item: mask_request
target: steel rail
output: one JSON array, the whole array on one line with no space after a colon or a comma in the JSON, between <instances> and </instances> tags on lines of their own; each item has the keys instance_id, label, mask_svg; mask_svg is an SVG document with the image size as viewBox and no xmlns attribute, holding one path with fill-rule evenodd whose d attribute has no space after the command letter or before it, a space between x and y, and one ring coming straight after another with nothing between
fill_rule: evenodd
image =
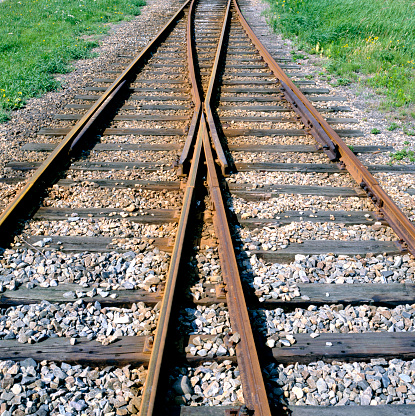
<instances>
[{"instance_id":1,"label":"steel rail","mask_svg":"<svg viewBox=\"0 0 415 416\"><path fill-rule=\"evenodd\" d=\"M214 215L213 219L216 235L219 241L219 252L222 274L226 289L227 305L231 322L232 331L239 334L241 340L235 347L244 396L245 404L249 410L253 410L256 416L270 416L271 412L267 396L249 316L230 231L223 199L217 174L209 137L207 129L204 125L204 117L202 114L201 131L203 138L203 145L207 166L207 180L209 192L214 208Z\"/></svg>"},{"instance_id":2,"label":"steel rail","mask_svg":"<svg viewBox=\"0 0 415 416\"><path fill-rule=\"evenodd\" d=\"M415 227L412 223L398 207L381 187L377 181L373 176L355 155L304 95L294 84L275 61L270 54L257 37L245 19L239 7L237 0L233 0L234 6L240 21L246 33L258 50L270 69L281 83L288 99L292 102L294 111L298 105L303 105L311 116L306 124L309 129L311 134L320 142L322 136L326 136L330 140L325 144L332 149L336 148L339 154L341 162L361 188L366 191L367 195L371 198L380 214L384 217L393 230L401 240L401 244L406 243L410 252L415 256Z\"/></svg>"},{"instance_id":3,"label":"steel rail","mask_svg":"<svg viewBox=\"0 0 415 416\"><path fill-rule=\"evenodd\" d=\"M196 137L198 127L202 108L201 97L196 75L194 49L195 51L194 37L192 37L195 8L196 2L192 1L189 10L186 35L187 51L187 57L189 76L192 86L191 88L192 98L195 108L189 129L187 138L179 160L179 168L178 175L184 175L186 171L186 168L185 164L188 163L191 146L193 142L193 138Z\"/></svg>"},{"instance_id":4,"label":"steel rail","mask_svg":"<svg viewBox=\"0 0 415 416\"><path fill-rule=\"evenodd\" d=\"M150 54L152 50L174 26L176 21L184 12L191 0L187 0L152 40L109 87L82 118L77 123L29 179L27 183L5 209L0 216L0 244L4 244L8 241L23 213L28 211L28 208L33 206L32 198L42 185L48 184L54 174L56 176L56 169L60 169L68 163L72 147L75 144L86 134L88 129L92 127L107 107L111 104L116 96L127 84L131 79L134 74L134 70L145 61Z\"/></svg>"},{"instance_id":5,"label":"steel rail","mask_svg":"<svg viewBox=\"0 0 415 416\"><path fill-rule=\"evenodd\" d=\"M219 42L204 104L207 115L207 121L203 113L199 130L203 138L203 145L207 168L207 183L210 196L214 209L213 223L219 243L219 252L222 274L226 289L227 304L231 321L232 331L239 333L240 341L235 347L240 373L245 403L248 408L254 411L256 416L270 416L271 412L267 396L249 316L231 235L224 202L216 169L215 161L212 150L212 142L217 153L225 156L217 132L210 105L213 89L216 84L220 59L223 52L224 40L230 17L231 0L229 0ZM220 162L222 171L225 165Z\"/></svg>"},{"instance_id":6,"label":"steel rail","mask_svg":"<svg viewBox=\"0 0 415 416\"><path fill-rule=\"evenodd\" d=\"M199 121L201 113L201 103L194 65L194 60L192 41L192 23L194 12L194 6L196 0L192 0L188 15L187 32L187 47L189 72L192 85L193 100L196 106L192 121L192 127L189 131L185 146L187 148L186 159L194 139L190 134L197 134L196 142L194 147L190 170L183 198L183 203L174 245L169 266L168 272L155 335L145 383L141 398L140 416L153 416L156 403L157 391L169 327L171 311L172 310L176 286L182 255L189 217L193 199L194 190L199 169L202 150L202 135L196 129L196 125Z\"/></svg>"},{"instance_id":7,"label":"steel rail","mask_svg":"<svg viewBox=\"0 0 415 416\"><path fill-rule=\"evenodd\" d=\"M220 140L216 127L211 106L213 98L213 92L215 85L216 87L217 73L221 57L223 53L223 46L226 33L226 29L229 23L230 17L231 0L228 0L226 12L223 23L221 35L219 40L212 70L205 99L204 105L206 116L210 131L210 134L212 138L214 148L220 164L223 175L227 174L229 166L222 146Z\"/></svg>"},{"instance_id":8,"label":"steel rail","mask_svg":"<svg viewBox=\"0 0 415 416\"><path fill-rule=\"evenodd\" d=\"M139 414L142 416L148 416L153 415L155 404L157 389L164 352L169 324L169 319L173 303L179 268L182 255L183 247L193 196L197 174L199 169L202 146L202 136L198 134L193 155L192 163L183 199L183 205L176 235L176 237L171 259L161 306L150 360L145 383L142 395L142 400Z\"/></svg>"},{"instance_id":9,"label":"steel rail","mask_svg":"<svg viewBox=\"0 0 415 416\"><path fill-rule=\"evenodd\" d=\"M201 105L201 94L199 88L199 84L197 80L195 64L196 60L195 53L195 42L193 34L194 24L194 15L195 11L196 1L193 0L190 6L189 10L189 14L187 24L186 40L187 42L187 59L188 65L189 75L191 82L192 87L191 89L193 102L194 102L196 111Z\"/></svg>"}]
</instances>

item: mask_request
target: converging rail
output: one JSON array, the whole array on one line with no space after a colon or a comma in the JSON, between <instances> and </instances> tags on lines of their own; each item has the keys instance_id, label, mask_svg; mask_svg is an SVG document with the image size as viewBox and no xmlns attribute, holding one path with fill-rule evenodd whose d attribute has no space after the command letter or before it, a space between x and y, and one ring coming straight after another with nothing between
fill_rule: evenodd
<instances>
[{"instance_id":1,"label":"converging rail","mask_svg":"<svg viewBox=\"0 0 415 416\"><path fill-rule=\"evenodd\" d=\"M352 333L353 322L345 320L344 332L332 333L321 324L311 337L305 333L290 334L284 316L296 309L298 323L309 312L334 305L337 312L348 306L388 307L415 303L415 285L410 283L324 282L309 283L318 267L312 256L325 255L362 259L368 253L400 256L415 255L415 226L384 191L371 173L394 167L365 166L341 137L361 134L350 129L334 129L321 113L337 110L327 106L317 109L312 103L336 101L326 91L307 87L307 81L283 72L295 69L281 56L278 64L250 27L237 0L187 0L139 55L96 81L100 86L89 89L103 94L78 96L68 109L82 112L59 115L57 119L75 124L39 132L52 140L26 147L31 152L50 152L43 162L10 162L9 167L17 171L34 170L23 188L0 216L0 244L18 251L20 246L44 256L45 250L88 257L74 272L52 272L59 278L44 278L48 264L41 263L38 279L8 282L10 288L0 298L3 307L73 303L81 315L83 302L98 316L101 309L112 308L119 321L105 331L83 329L80 336L75 329L48 337L21 330L18 336L0 340L0 359L22 360L27 358L92 365L145 366L141 392L118 407L145 416L161 414L202 415L238 415L304 414L343 415L347 406L290 406L287 400L293 395L302 400L313 388L300 388L295 381L284 389L276 366L317 362L382 360L396 358L415 359L413 331ZM385 239L344 240L340 232L332 238L301 237L315 224L339 222L345 228L374 221L381 227L390 227ZM248 187L249 174L256 181L274 172L350 175L358 186L331 186L316 179L316 185L300 185L278 180ZM352 412L377 416L391 413L392 406L363 406ZM68 223L89 222L88 233L67 236ZM278 234L280 228L293 225L300 236L283 237ZM99 262L107 264L96 282L90 276ZM265 204L273 198L284 201L274 211ZM273 232L274 238L268 243L259 243L257 238ZM342 199L360 199L350 211ZM102 229L96 235L91 223L103 221ZM203 314L209 309L210 319L221 321L217 329ZM213 398L215 389L221 392L225 406ZM349 123L351 119L333 118L331 124ZM373 152L371 146L359 146L359 152ZM399 411L412 412L411 405L401 405ZM212 400L209 408L198 406L206 399ZM82 274L92 264L90 273L79 279L76 273ZM106 189L106 200L94 189ZM334 200L324 205L318 201L322 197ZM185 321L190 313L197 317L192 323ZM225 379L230 393L218 384ZM249 202L265 202L258 208ZM271 336L263 327L275 329ZM307 273L300 267L308 261ZM136 309L146 310L137 318ZM173 164L172 153L179 155Z\"/></svg>"}]
</instances>

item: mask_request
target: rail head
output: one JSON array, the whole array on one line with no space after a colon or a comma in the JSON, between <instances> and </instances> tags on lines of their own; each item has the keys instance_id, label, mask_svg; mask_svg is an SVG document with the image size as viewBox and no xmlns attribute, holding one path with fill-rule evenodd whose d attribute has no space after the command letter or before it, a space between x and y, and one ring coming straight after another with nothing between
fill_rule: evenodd
<instances>
[{"instance_id":1,"label":"rail head","mask_svg":"<svg viewBox=\"0 0 415 416\"><path fill-rule=\"evenodd\" d=\"M154 414L157 405L156 401L161 369L165 353L170 322L170 316L173 306L177 281L182 257L185 238L187 232L196 181L200 168L200 160L202 156L203 138L198 130L202 113L202 109L200 93L197 83L195 68L194 64L195 60L192 43L192 22L194 14L194 8L196 0L192 0L189 11L187 25L187 56L189 73L192 83L192 91L195 108L191 124L181 159L182 165L189 157L191 146L194 143L189 173L183 198L183 204L177 230L168 272L155 335L145 383L141 398L140 416L150 416Z\"/></svg>"},{"instance_id":2,"label":"rail head","mask_svg":"<svg viewBox=\"0 0 415 416\"><path fill-rule=\"evenodd\" d=\"M271 412L260 365L254 337L251 325L241 279L237 262L224 202L217 173L207 124L202 114L201 131L203 138L203 146L207 168L207 180L210 197L214 208L213 221L216 235L219 241L219 253L223 278L226 286L227 303L231 322L232 330L240 335L240 341L236 346L237 361L239 366L245 403L257 416L271 416Z\"/></svg>"},{"instance_id":3,"label":"rail head","mask_svg":"<svg viewBox=\"0 0 415 416\"><path fill-rule=\"evenodd\" d=\"M167 334L169 329L171 309L172 310L178 276L183 250L184 242L187 230L195 185L199 170L200 160L202 152L202 136L198 134L195 145L191 167L183 199L183 205L177 229L176 236L165 285L163 297L159 313L156 332L153 343L151 356L146 377L146 381L144 387L141 398L140 416L153 416L156 405L157 393L157 387L159 383L161 367L165 353Z\"/></svg>"},{"instance_id":4,"label":"rail head","mask_svg":"<svg viewBox=\"0 0 415 416\"><path fill-rule=\"evenodd\" d=\"M178 176L185 176L190 165L190 161L191 147L197 134L202 108L201 95L199 84L197 80L195 64L195 43L193 33L193 26L196 1L193 0L189 8L188 18L186 28L186 39L187 59L189 75L191 86L192 99L194 104L194 111L188 132L186 141L181 154L178 165Z\"/></svg>"},{"instance_id":5,"label":"rail head","mask_svg":"<svg viewBox=\"0 0 415 416\"><path fill-rule=\"evenodd\" d=\"M229 165L222 145L219 136L216 126L211 106L213 98L213 93L217 80L221 56L223 55L224 51L225 38L228 25L229 25L231 15L230 11L232 0L228 0L227 6L219 40L215 56L207 91L204 103L207 121L212 139L213 144L223 175L228 175Z\"/></svg>"}]
</instances>

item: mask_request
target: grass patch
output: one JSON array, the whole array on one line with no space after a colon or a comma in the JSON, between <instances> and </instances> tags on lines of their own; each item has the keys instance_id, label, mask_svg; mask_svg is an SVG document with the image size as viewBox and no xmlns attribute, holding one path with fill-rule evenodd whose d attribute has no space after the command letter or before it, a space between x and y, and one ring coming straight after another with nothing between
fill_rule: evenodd
<instances>
[{"instance_id":1,"label":"grass patch","mask_svg":"<svg viewBox=\"0 0 415 416\"><path fill-rule=\"evenodd\" d=\"M415 162L415 152L412 150L407 149L409 148L405 148L401 150L394 153L390 153L391 160L399 161L407 159L411 162Z\"/></svg>"},{"instance_id":2,"label":"grass patch","mask_svg":"<svg viewBox=\"0 0 415 416\"><path fill-rule=\"evenodd\" d=\"M405 126L404 125L403 130L404 134L411 136L415 136L415 125L410 124Z\"/></svg>"},{"instance_id":3,"label":"grass patch","mask_svg":"<svg viewBox=\"0 0 415 416\"><path fill-rule=\"evenodd\" d=\"M98 45L96 39L109 30L109 23L131 19L140 13L141 6L145 4L145 0L35 0L23 1L9 0L0 4L0 122L6 121L11 110L21 108L28 99L55 89L60 85L52 74L69 72L71 68L68 64L73 60L91 57L91 49Z\"/></svg>"},{"instance_id":4,"label":"grass patch","mask_svg":"<svg viewBox=\"0 0 415 416\"><path fill-rule=\"evenodd\" d=\"M3 123L11 119L10 118L10 117L8 112L1 110L0 111L0 123Z\"/></svg>"},{"instance_id":5,"label":"grass patch","mask_svg":"<svg viewBox=\"0 0 415 416\"><path fill-rule=\"evenodd\" d=\"M350 84L351 80L350 80L346 78L338 78L336 85L341 86L346 86Z\"/></svg>"},{"instance_id":6,"label":"grass patch","mask_svg":"<svg viewBox=\"0 0 415 416\"><path fill-rule=\"evenodd\" d=\"M410 142L406 140L403 143L405 147L401 150L398 151L394 153L389 153L390 159L389 164L392 165L394 161L398 161L407 160L410 162L415 162L415 151L407 147L410 145Z\"/></svg>"},{"instance_id":7,"label":"grass patch","mask_svg":"<svg viewBox=\"0 0 415 416\"><path fill-rule=\"evenodd\" d=\"M298 53L294 51L291 51L292 58L295 63L297 60L301 60L306 58L306 56L304 54Z\"/></svg>"},{"instance_id":8,"label":"grass patch","mask_svg":"<svg viewBox=\"0 0 415 416\"><path fill-rule=\"evenodd\" d=\"M339 79L359 81L373 88L377 93L386 95L389 107L400 107L415 104L415 22L414 3L410 1L398 0L268 0L271 6L269 16L270 22L274 29L289 37L295 37L299 48L313 54L319 54L327 58L326 70L336 75Z\"/></svg>"},{"instance_id":9,"label":"grass patch","mask_svg":"<svg viewBox=\"0 0 415 416\"><path fill-rule=\"evenodd\" d=\"M399 126L396 122L392 122L388 128L386 129L389 131L393 131L399 128Z\"/></svg>"}]
</instances>

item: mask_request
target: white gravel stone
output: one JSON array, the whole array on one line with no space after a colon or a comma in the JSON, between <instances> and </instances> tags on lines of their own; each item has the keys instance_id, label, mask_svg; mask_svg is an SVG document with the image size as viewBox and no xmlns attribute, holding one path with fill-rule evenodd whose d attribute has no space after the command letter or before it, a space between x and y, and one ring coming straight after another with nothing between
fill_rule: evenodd
<instances>
[{"instance_id":1,"label":"white gravel stone","mask_svg":"<svg viewBox=\"0 0 415 416\"><path fill-rule=\"evenodd\" d=\"M66 253L55 250L38 251L33 249L6 249L0 257L0 282L6 288L10 290L13 285L17 287L24 285L28 287L42 286L46 287L62 283L80 283L80 292L85 296L90 289L83 291L81 287L95 287L101 296L110 294L109 290L126 289L143 289L149 291L155 291L155 285L146 279L156 276L164 282L168 269L170 255L153 246L150 242L155 240L143 236L139 240L131 239L130 244L135 251L128 251L124 253L109 252L105 253ZM63 295L69 299L76 296L72 291ZM119 243L122 247L128 244L121 239Z\"/></svg>"},{"instance_id":2,"label":"white gravel stone","mask_svg":"<svg viewBox=\"0 0 415 416\"><path fill-rule=\"evenodd\" d=\"M185 314L181 315L180 318L181 325L191 334L208 334L213 335L231 332L231 328L228 311L223 304L215 304L208 306L198 305L196 309L188 308L185 309Z\"/></svg>"},{"instance_id":3,"label":"white gravel stone","mask_svg":"<svg viewBox=\"0 0 415 416\"><path fill-rule=\"evenodd\" d=\"M141 394L147 371L142 367L135 368L129 365L122 368L116 368L109 366L102 368L94 368L64 363L58 364L46 361L36 362L30 358L20 362L9 361L0 361L1 407L3 415L11 414L15 415L34 414L41 416L56 414L83 414L87 415L104 414L115 414L117 409L127 412L121 414L133 414L138 413L141 400Z\"/></svg>"},{"instance_id":4,"label":"white gravel stone","mask_svg":"<svg viewBox=\"0 0 415 416\"><path fill-rule=\"evenodd\" d=\"M173 385L173 389L169 394L169 398L177 404L196 406L209 406L228 405L239 406L244 403L243 395L238 367L232 364L228 359L220 363L214 362L207 362L200 366L177 369L171 377L171 385ZM190 385L187 381L190 380Z\"/></svg>"},{"instance_id":5,"label":"white gravel stone","mask_svg":"<svg viewBox=\"0 0 415 416\"><path fill-rule=\"evenodd\" d=\"M141 302L134 304L131 309L114 307L96 308L98 302L86 304L79 300L74 303L60 304L55 304L43 301L39 304L21 305L3 310L0 320L0 339L16 339L22 343L40 342L48 338L61 337L69 337L73 339L80 337L85 337L91 340L96 339L101 342L106 342L107 337L115 336L114 340L122 336L154 335L158 316L158 304L153 308L147 306Z\"/></svg>"},{"instance_id":6,"label":"white gravel stone","mask_svg":"<svg viewBox=\"0 0 415 416\"><path fill-rule=\"evenodd\" d=\"M326 305L319 307L311 305L306 309L297 308L292 312L285 312L280 308L273 310L256 310L251 312L255 325L259 327L271 343L278 340L282 346L289 346L295 343L295 334L308 333L313 338L322 333L351 333L384 332L415 332L414 320L415 310L415 305L398 305L394 308L378 307L370 305L353 306L333 305ZM332 346L332 342L327 342L326 346Z\"/></svg>"},{"instance_id":7,"label":"white gravel stone","mask_svg":"<svg viewBox=\"0 0 415 416\"><path fill-rule=\"evenodd\" d=\"M346 405L373 405L396 404L415 404L415 360L409 361L394 359L388 362L383 359L373 359L370 363L358 362L351 363L339 362L327 363L320 361L304 365L296 364L287 366L274 364L267 366L264 373L269 387L271 402L278 403L282 402L291 405L319 405L323 406Z\"/></svg>"},{"instance_id":8,"label":"white gravel stone","mask_svg":"<svg viewBox=\"0 0 415 416\"><path fill-rule=\"evenodd\" d=\"M365 283L415 283L415 261L411 255L386 256L380 255L374 256L369 254L365 257L327 254L297 257L291 264L267 263L258 258L254 254L250 254L249 260L243 260L245 266L241 274L256 291L261 300L269 299L282 293L283 288L290 297L300 296L299 290L296 285L303 283L323 283L342 284ZM281 288L280 292L276 290Z\"/></svg>"}]
</instances>

